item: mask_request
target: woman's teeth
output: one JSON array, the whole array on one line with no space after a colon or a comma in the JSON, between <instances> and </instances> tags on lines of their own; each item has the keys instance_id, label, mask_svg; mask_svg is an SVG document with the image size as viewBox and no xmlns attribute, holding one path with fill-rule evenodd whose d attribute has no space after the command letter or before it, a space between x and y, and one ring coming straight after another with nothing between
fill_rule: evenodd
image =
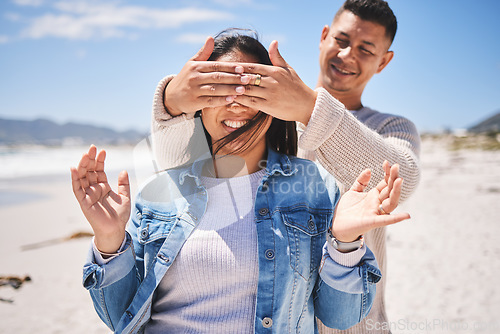
<instances>
[{"instance_id":1,"label":"woman's teeth","mask_svg":"<svg viewBox=\"0 0 500 334\"><path fill-rule=\"evenodd\" d=\"M246 121L236 121L226 120L222 122L226 125L226 126L237 129L243 126L248 122Z\"/></svg>"}]
</instances>

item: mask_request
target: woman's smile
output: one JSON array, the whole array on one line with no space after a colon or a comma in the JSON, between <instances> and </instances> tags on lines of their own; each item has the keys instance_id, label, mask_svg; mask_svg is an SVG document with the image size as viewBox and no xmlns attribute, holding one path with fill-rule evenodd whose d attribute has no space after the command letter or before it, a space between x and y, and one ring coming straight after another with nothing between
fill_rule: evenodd
<instances>
[{"instance_id":1,"label":"woman's smile","mask_svg":"<svg viewBox=\"0 0 500 334\"><path fill-rule=\"evenodd\" d=\"M222 123L225 127L227 131L231 132L236 130L240 128L245 125L248 121L249 120L224 120ZM230 129L227 129L228 128Z\"/></svg>"}]
</instances>

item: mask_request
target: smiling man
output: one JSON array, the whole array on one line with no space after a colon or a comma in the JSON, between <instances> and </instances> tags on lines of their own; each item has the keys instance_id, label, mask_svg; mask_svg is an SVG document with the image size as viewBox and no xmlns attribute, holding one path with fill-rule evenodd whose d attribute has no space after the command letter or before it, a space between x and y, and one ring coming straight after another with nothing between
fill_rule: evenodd
<instances>
[{"instance_id":1,"label":"smiling man","mask_svg":"<svg viewBox=\"0 0 500 334\"><path fill-rule=\"evenodd\" d=\"M320 46L320 64L321 72L319 76L318 86L326 89L346 106L350 110L358 110L362 108L361 97L365 87L374 74L381 72L391 60L394 54L389 48L395 35L397 24L395 20L387 22L387 28L381 24L363 19L357 13L361 10L353 11L349 10L350 6L346 3L345 10L339 11L335 17L331 27L325 26L322 32Z\"/></svg>"},{"instance_id":2,"label":"smiling man","mask_svg":"<svg viewBox=\"0 0 500 334\"><path fill-rule=\"evenodd\" d=\"M404 117L381 113L362 104L362 95L368 81L387 66L395 54L389 49L397 31L397 19L385 0L347 0L336 14L331 25L323 28L320 39L320 72L316 90L309 88L279 53L276 40L270 44L269 53L273 66L257 64L236 64L206 62L213 49L213 39L208 38L204 46L183 68L177 76L168 76L159 83L154 97L152 131L154 150L158 165L163 169L191 161L197 157L197 150L190 150L201 144L204 136L197 135L203 132L198 119L194 118L195 112L207 106L213 107L236 103L259 110L279 119L298 122L299 144L299 156L318 160L337 180L341 188L349 189L361 171L369 167L373 175L367 189L374 187L385 175L381 167L384 160L400 165L400 175L404 179L401 200L408 198L418 184L420 172L419 161L420 138L414 124ZM387 328L384 300L384 290L385 278L378 285L374 305L368 317L344 333L371 333L369 324L381 324L376 328ZM366 243L374 251L381 270L385 273L386 246L385 241L385 227L371 231L365 237ZM320 332L325 333L339 332L325 327L319 323Z\"/></svg>"}]
</instances>

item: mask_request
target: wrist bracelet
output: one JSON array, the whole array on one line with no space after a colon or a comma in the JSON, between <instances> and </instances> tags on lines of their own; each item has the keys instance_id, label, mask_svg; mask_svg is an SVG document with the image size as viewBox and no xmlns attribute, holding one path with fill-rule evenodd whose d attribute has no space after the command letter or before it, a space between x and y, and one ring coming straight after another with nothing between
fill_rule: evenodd
<instances>
[{"instance_id":1,"label":"wrist bracelet","mask_svg":"<svg viewBox=\"0 0 500 334\"><path fill-rule=\"evenodd\" d=\"M333 235L331 231L331 229L329 229L327 235L327 240L330 245L335 249L342 252L349 252L354 251L361 248L364 244L364 239L363 235L360 236L355 240L351 242L343 242L336 239Z\"/></svg>"}]
</instances>

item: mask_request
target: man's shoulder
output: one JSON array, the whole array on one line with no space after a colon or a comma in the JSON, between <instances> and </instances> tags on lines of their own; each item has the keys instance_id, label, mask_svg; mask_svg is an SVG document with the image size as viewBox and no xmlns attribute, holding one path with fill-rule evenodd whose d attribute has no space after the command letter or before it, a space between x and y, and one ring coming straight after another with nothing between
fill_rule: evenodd
<instances>
[{"instance_id":1,"label":"man's shoulder","mask_svg":"<svg viewBox=\"0 0 500 334\"><path fill-rule=\"evenodd\" d=\"M387 113L381 112L372 108L366 106L355 112L354 113L358 118L362 117L363 118L370 118L374 117L387 119L386 118L402 119L409 120L405 117L400 115L389 113Z\"/></svg>"},{"instance_id":2,"label":"man's shoulder","mask_svg":"<svg viewBox=\"0 0 500 334\"><path fill-rule=\"evenodd\" d=\"M395 114L388 113L384 113L376 110L369 107L364 107L354 113L355 117L361 122L373 129L378 129L389 125L409 127L412 128L416 128L413 122L407 118L403 116Z\"/></svg>"}]
</instances>

